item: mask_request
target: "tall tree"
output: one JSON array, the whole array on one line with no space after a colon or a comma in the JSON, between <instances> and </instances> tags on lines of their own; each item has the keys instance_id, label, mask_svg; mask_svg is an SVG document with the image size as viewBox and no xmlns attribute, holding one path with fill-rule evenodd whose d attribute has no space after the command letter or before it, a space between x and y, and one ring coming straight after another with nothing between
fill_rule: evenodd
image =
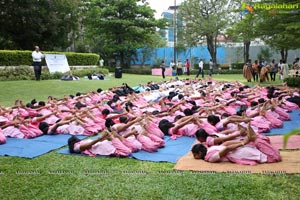
<instances>
[{"instance_id":1,"label":"tall tree","mask_svg":"<svg viewBox=\"0 0 300 200\"><path fill-rule=\"evenodd\" d=\"M70 39L69 32L75 32L77 28L77 11L80 0L5 0L0 0L0 38L6 43L0 43L0 48L28 49L32 49L34 45L39 45L44 49L50 50L57 49L64 49L70 45Z\"/></svg>"},{"instance_id":2,"label":"tall tree","mask_svg":"<svg viewBox=\"0 0 300 200\"><path fill-rule=\"evenodd\" d=\"M276 50L280 51L282 59L287 61L288 54L288 50L299 49L300 47L300 25L299 21L300 17L300 13L298 12L294 13L289 10L273 10L272 12L263 10L256 12L259 17L256 28L258 30L256 34L260 38ZM281 0L276 2L282 2ZM285 3L289 3L286 0ZM289 2L294 2L293 0Z\"/></svg>"},{"instance_id":3,"label":"tall tree","mask_svg":"<svg viewBox=\"0 0 300 200\"><path fill-rule=\"evenodd\" d=\"M229 15L230 13L229 11L233 5L227 0L185 0L181 5L179 11L179 15L182 17L184 34L184 38L188 45L195 46L202 42L206 40L207 47L210 54L212 58L215 63L217 62L217 36L224 30L228 23L230 19Z\"/></svg>"},{"instance_id":4,"label":"tall tree","mask_svg":"<svg viewBox=\"0 0 300 200\"><path fill-rule=\"evenodd\" d=\"M226 31L230 38L235 42L243 42L244 46L244 60L245 64L248 60L249 58L249 52L252 39L253 41L256 37L255 33L257 29L253 28L257 19L254 15L249 13L249 14L244 15L240 15L240 20L232 25L231 27L226 30L228 31Z\"/></svg>"},{"instance_id":5,"label":"tall tree","mask_svg":"<svg viewBox=\"0 0 300 200\"><path fill-rule=\"evenodd\" d=\"M162 28L166 25L165 20L156 20L154 17L154 10L151 9L145 0L91 0L88 7L85 24L86 28L86 32L91 41L92 41L99 52L107 58L116 57L120 62L120 66L128 66L130 63L131 56L135 54L137 48L141 48L145 46L147 40L151 40L151 34L155 33L157 27Z\"/></svg>"}]
</instances>

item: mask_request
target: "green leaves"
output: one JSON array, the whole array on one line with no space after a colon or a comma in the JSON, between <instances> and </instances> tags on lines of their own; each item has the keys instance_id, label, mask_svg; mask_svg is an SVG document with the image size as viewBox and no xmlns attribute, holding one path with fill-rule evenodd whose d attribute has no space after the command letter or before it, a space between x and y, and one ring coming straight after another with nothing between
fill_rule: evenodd
<instances>
[{"instance_id":1,"label":"green leaves","mask_svg":"<svg viewBox=\"0 0 300 200\"><path fill-rule=\"evenodd\" d=\"M162 20L156 20L154 17L154 11L146 4L139 0L121 0L117 1L93 0L89 6L85 16L86 16L85 25L87 29L87 33L92 32L86 36L93 42L91 45L96 50L106 57L106 59L111 58L115 59L115 55L118 55L122 65L129 65L130 59L135 52L136 49L147 45L151 39L151 35L155 34L156 27L164 27L166 23ZM100 47L99 44L103 44Z\"/></svg>"},{"instance_id":2,"label":"green leaves","mask_svg":"<svg viewBox=\"0 0 300 200\"><path fill-rule=\"evenodd\" d=\"M287 145L288 140L291 136L296 135L300 135L300 129L295 129L293 130L288 133L284 135L283 136L283 149L285 149Z\"/></svg>"},{"instance_id":3,"label":"green leaves","mask_svg":"<svg viewBox=\"0 0 300 200\"><path fill-rule=\"evenodd\" d=\"M77 30L78 14L79 4L80 0L32 0L20 1L2 0L0 8L0 38L12 41L9 43L0 43L0 48L5 49L9 48L33 50L33 46L38 44L43 49L51 50L56 49L64 49L70 45L72 41L68 34ZM8 45L12 43L15 45Z\"/></svg>"}]
</instances>

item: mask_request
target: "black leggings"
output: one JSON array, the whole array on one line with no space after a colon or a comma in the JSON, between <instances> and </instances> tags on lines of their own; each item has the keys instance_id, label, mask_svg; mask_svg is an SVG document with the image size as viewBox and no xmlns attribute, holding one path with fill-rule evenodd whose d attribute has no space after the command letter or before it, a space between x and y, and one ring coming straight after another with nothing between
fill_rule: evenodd
<instances>
[{"instance_id":1,"label":"black leggings","mask_svg":"<svg viewBox=\"0 0 300 200\"><path fill-rule=\"evenodd\" d=\"M42 63L40 62L33 62L33 66L35 75L35 79L37 80L41 80L40 79L42 68Z\"/></svg>"}]
</instances>

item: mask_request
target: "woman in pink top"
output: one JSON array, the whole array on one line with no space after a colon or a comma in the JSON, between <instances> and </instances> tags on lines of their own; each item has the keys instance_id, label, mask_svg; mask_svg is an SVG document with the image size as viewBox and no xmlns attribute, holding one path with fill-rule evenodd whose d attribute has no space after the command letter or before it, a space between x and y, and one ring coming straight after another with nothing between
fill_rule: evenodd
<instances>
[{"instance_id":1,"label":"woman in pink top","mask_svg":"<svg viewBox=\"0 0 300 200\"><path fill-rule=\"evenodd\" d=\"M128 156L131 154L131 150L122 143L119 138L114 137L106 131L102 136L94 140L81 140L79 139L75 136L70 137L68 140L69 151L72 153L83 153L92 156L98 155L115 156Z\"/></svg>"},{"instance_id":2,"label":"woman in pink top","mask_svg":"<svg viewBox=\"0 0 300 200\"><path fill-rule=\"evenodd\" d=\"M193 154L195 159L203 159L209 162L217 162L228 161L240 164L255 165L259 163L266 163L277 162L281 160L278 150L275 150L274 147L265 145L264 140L259 140L259 142L256 142L257 138L252 128L248 125L247 135L245 139L241 141L227 141L219 145L213 146L207 149L206 147L201 144L194 145L192 149ZM252 146L251 143L257 144Z\"/></svg>"},{"instance_id":3,"label":"woman in pink top","mask_svg":"<svg viewBox=\"0 0 300 200\"><path fill-rule=\"evenodd\" d=\"M0 144L5 144L6 142L6 138L2 131L1 127L0 130Z\"/></svg>"},{"instance_id":4,"label":"woman in pink top","mask_svg":"<svg viewBox=\"0 0 300 200\"><path fill-rule=\"evenodd\" d=\"M205 143L208 147L216 145L220 145L225 142L231 140L241 140L241 137L239 136L244 136L248 134L243 130L245 129L239 128L243 131L237 130L227 130L214 134L209 134L203 129L199 129L196 133L196 137L198 141L202 143L205 142Z\"/></svg>"}]
</instances>

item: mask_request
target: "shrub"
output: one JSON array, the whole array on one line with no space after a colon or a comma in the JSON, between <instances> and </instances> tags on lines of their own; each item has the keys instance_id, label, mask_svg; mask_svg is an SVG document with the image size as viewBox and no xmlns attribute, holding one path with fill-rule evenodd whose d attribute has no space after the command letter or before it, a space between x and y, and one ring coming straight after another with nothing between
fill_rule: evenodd
<instances>
[{"instance_id":1,"label":"shrub","mask_svg":"<svg viewBox=\"0 0 300 200\"><path fill-rule=\"evenodd\" d=\"M0 66L23 66L21 65L31 66L32 64L32 51L28 51L10 50L0 50ZM46 54L65 54L67 58L68 62L70 66L79 66L94 65L98 65L99 55L91 53L84 53L64 52L43 52ZM44 65L46 65L45 62Z\"/></svg>"},{"instance_id":2,"label":"shrub","mask_svg":"<svg viewBox=\"0 0 300 200\"><path fill-rule=\"evenodd\" d=\"M13 80L11 81L18 80L34 80L34 72L32 68L33 67L23 66L21 67L5 67L4 69L0 69L0 81L4 81ZM72 74L76 76L83 77L90 73L98 73L107 74L109 73L107 69L98 67L96 68L77 69L75 68L71 70ZM41 76L42 81L43 80L57 79L61 79L61 78L64 74L60 72L50 73L47 68L43 68Z\"/></svg>"},{"instance_id":3,"label":"shrub","mask_svg":"<svg viewBox=\"0 0 300 200\"><path fill-rule=\"evenodd\" d=\"M89 74L96 73L107 74L109 73L108 69L104 68L96 67L98 68L93 68L77 69L72 69L71 71L73 76L74 75L79 77L83 77L88 75Z\"/></svg>"},{"instance_id":4,"label":"shrub","mask_svg":"<svg viewBox=\"0 0 300 200\"><path fill-rule=\"evenodd\" d=\"M289 77L283 80L288 83L286 84L291 87L300 87L300 77Z\"/></svg>"},{"instance_id":5,"label":"shrub","mask_svg":"<svg viewBox=\"0 0 300 200\"><path fill-rule=\"evenodd\" d=\"M232 63L231 66L232 69L243 69L244 63Z\"/></svg>"}]
</instances>

